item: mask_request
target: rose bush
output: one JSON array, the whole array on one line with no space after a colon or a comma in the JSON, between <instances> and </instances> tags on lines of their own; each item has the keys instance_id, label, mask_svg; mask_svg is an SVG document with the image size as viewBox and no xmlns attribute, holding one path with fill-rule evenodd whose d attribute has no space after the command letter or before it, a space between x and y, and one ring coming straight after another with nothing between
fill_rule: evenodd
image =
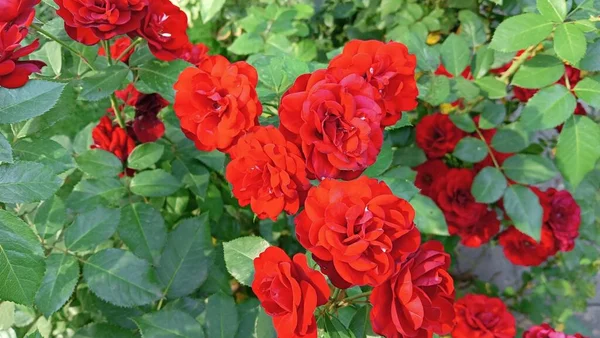
<instances>
[{"instance_id":1,"label":"rose bush","mask_svg":"<svg viewBox=\"0 0 600 338\"><path fill-rule=\"evenodd\" d=\"M0 2L0 338L156 337L291 338L367 337L422 338L562 338L598 336L598 323L584 319L599 271L600 147L599 107L600 70L597 1L522 1L252 0L246 1L168 0L6 0Z\"/></svg>"}]
</instances>

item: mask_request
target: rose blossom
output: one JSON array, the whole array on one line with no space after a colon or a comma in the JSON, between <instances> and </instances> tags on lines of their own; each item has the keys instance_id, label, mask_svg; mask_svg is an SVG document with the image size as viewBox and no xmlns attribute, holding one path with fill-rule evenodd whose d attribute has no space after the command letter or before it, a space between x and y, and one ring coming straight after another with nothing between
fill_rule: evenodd
<instances>
[{"instance_id":1,"label":"rose blossom","mask_svg":"<svg viewBox=\"0 0 600 338\"><path fill-rule=\"evenodd\" d=\"M417 250L420 242L420 234L414 223L415 211L408 202L393 195L390 189L385 183L364 176L352 181L339 181L328 179L321 181L319 186L310 188L305 204L305 209L296 218L296 232L299 242L309 251L313 253L313 258L321 266L322 272L328 275L333 284L340 288L347 288L353 285L379 285L389 278L396 270L396 263L403 261L411 253Z\"/></svg>"},{"instance_id":2,"label":"rose blossom","mask_svg":"<svg viewBox=\"0 0 600 338\"><path fill-rule=\"evenodd\" d=\"M34 7L39 4L41 0L2 0L0 3L0 26L6 23L22 27L28 27L33 22L35 15L35 11Z\"/></svg>"},{"instance_id":3,"label":"rose blossom","mask_svg":"<svg viewBox=\"0 0 600 338\"><path fill-rule=\"evenodd\" d=\"M236 145L232 148L230 154L233 160L227 165L226 177L233 187L233 194L238 199L241 206L251 205L252 210L262 219L269 218L276 220L279 214L284 210L289 214L295 214L303 203L307 192L311 185L307 178L303 159L297 146L285 139L279 130L270 125L266 127L257 127L247 134L239 139Z\"/></svg>"},{"instance_id":4,"label":"rose blossom","mask_svg":"<svg viewBox=\"0 0 600 338\"><path fill-rule=\"evenodd\" d=\"M39 42L37 39L29 45L22 47L21 43L26 36L28 32L26 28L21 28L17 26L4 24L0 26L0 87L12 89L22 87L29 81L29 76L33 73L39 73L46 64L44 62L35 60L20 60L35 51L39 46Z\"/></svg>"},{"instance_id":5,"label":"rose blossom","mask_svg":"<svg viewBox=\"0 0 600 338\"><path fill-rule=\"evenodd\" d=\"M448 116L440 113L433 113L435 114L424 116L416 126L416 143L425 153L429 159L441 158L448 153L453 152L457 144L467 134L455 126Z\"/></svg>"},{"instance_id":6,"label":"rose blossom","mask_svg":"<svg viewBox=\"0 0 600 338\"><path fill-rule=\"evenodd\" d=\"M131 46L132 42L129 37L121 37L114 42L110 47L110 54L111 58L116 60L124 52ZM135 48L131 48L125 55L123 55L119 61L126 63L128 63L130 56L135 52ZM101 56L106 56L105 48L101 47L98 54Z\"/></svg>"},{"instance_id":7,"label":"rose blossom","mask_svg":"<svg viewBox=\"0 0 600 338\"><path fill-rule=\"evenodd\" d=\"M556 253L557 249L552 232L547 226L542 226L541 240L539 243L529 236L520 231L513 226L499 234L498 241L503 248L504 253L507 259L516 265L527 266L537 266L541 264Z\"/></svg>"},{"instance_id":8,"label":"rose blossom","mask_svg":"<svg viewBox=\"0 0 600 338\"><path fill-rule=\"evenodd\" d=\"M442 160L429 160L413 169L417 172L415 180L415 186L420 189L422 194L426 196L431 197L431 188L437 178L444 177L450 169L446 165Z\"/></svg>"},{"instance_id":9,"label":"rose blossom","mask_svg":"<svg viewBox=\"0 0 600 338\"><path fill-rule=\"evenodd\" d=\"M366 168L375 162L383 143L383 132L380 125L383 114L375 98L375 90L364 78L355 74L348 75L339 81L324 70L319 70L313 73L300 76L282 98L279 113L281 123L280 128L285 137L298 145L306 159L306 167L312 178L322 179L329 178L339 178L347 180L358 177Z\"/></svg>"},{"instance_id":10,"label":"rose blossom","mask_svg":"<svg viewBox=\"0 0 600 338\"><path fill-rule=\"evenodd\" d=\"M456 325L452 332L452 338L514 338L516 334L516 322L514 317L500 298L492 298L484 295L468 294L454 304L454 308L456 312Z\"/></svg>"},{"instance_id":11,"label":"rose blossom","mask_svg":"<svg viewBox=\"0 0 600 338\"><path fill-rule=\"evenodd\" d=\"M374 332L389 338L426 338L431 337L433 333L444 335L450 333L454 325L455 312L453 307L454 297L454 282L448 271L450 264L450 255L444 252L443 245L436 241L430 241L425 243L403 263L398 263L399 267L397 273L380 285L374 288L369 300L373 307L370 314L370 318Z\"/></svg>"},{"instance_id":12,"label":"rose blossom","mask_svg":"<svg viewBox=\"0 0 600 338\"><path fill-rule=\"evenodd\" d=\"M564 333L555 331L549 324L545 323L539 326L535 326L523 333L523 338L587 338L582 335L578 333L572 335L568 335Z\"/></svg>"},{"instance_id":13,"label":"rose blossom","mask_svg":"<svg viewBox=\"0 0 600 338\"><path fill-rule=\"evenodd\" d=\"M279 338L317 338L317 324L313 314L317 306L325 305L330 295L329 287L323 275L317 271L313 270L308 267L305 255L297 253L291 260L283 250L278 247L269 247L254 260L254 266L255 272L252 287L266 313L272 317L274 326Z\"/></svg>"},{"instance_id":14,"label":"rose blossom","mask_svg":"<svg viewBox=\"0 0 600 338\"><path fill-rule=\"evenodd\" d=\"M142 143L153 142L161 138L165 132L165 124L158 118L158 114L163 108L168 106L169 102L164 99L160 94L154 93L152 94L140 94L135 104L135 116L132 127L137 140Z\"/></svg>"},{"instance_id":15,"label":"rose blossom","mask_svg":"<svg viewBox=\"0 0 600 338\"><path fill-rule=\"evenodd\" d=\"M92 131L92 137L94 144L90 147L93 149L102 149L112 153L124 163L125 163L129 155L135 147L135 141L128 135L126 131L118 126L114 125L110 118L105 116L100 119L99 123Z\"/></svg>"}]
</instances>

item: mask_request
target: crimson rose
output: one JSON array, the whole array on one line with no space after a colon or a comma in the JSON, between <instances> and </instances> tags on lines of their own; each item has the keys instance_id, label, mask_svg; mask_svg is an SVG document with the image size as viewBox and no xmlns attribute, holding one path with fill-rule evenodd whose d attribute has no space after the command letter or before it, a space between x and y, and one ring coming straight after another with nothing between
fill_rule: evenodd
<instances>
[{"instance_id":1,"label":"crimson rose","mask_svg":"<svg viewBox=\"0 0 600 338\"><path fill-rule=\"evenodd\" d=\"M22 48L21 43L28 33L27 29L12 25L12 26L5 24L0 26L0 87L8 88L12 89L24 86L28 82L30 74L41 72L41 69L46 65L43 61L29 60L20 60L36 50L39 46L39 41L37 40Z\"/></svg>"},{"instance_id":2,"label":"crimson rose","mask_svg":"<svg viewBox=\"0 0 600 338\"><path fill-rule=\"evenodd\" d=\"M514 338L516 334L516 322L514 317L500 298L492 298L484 295L468 294L456 302L454 306L456 313L456 325L452 332L452 338Z\"/></svg>"},{"instance_id":3,"label":"crimson rose","mask_svg":"<svg viewBox=\"0 0 600 338\"><path fill-rule=\"evenodd\" d=\"M448 116L440 113L436 113L422 118L416 126L416 143L424 151L428 158L434 159L443 157L445 154L453 152L455 147L460 140L467 134L455 126Z\"/></svg>"}]
</instances>

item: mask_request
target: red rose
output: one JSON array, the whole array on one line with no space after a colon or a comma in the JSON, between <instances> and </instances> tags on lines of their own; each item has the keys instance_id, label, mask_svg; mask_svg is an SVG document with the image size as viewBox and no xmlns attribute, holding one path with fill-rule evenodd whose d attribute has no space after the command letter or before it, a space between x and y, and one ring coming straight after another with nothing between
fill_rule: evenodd
<instances>
[{"instance_id":1,"label":"red rose","mask_svg":"<svg viewBox=\"0 0 600 338\"><path fill-rule=\"evenodd\" d=\"M202 62L198 68L189 67L183 71L174 87L177 90L174 107L177 116L180 120L182 129L186 136L194 141L198 149L205 151L219 150L225 151L234 144L240 136L258 124L258 116L262 114L262 107L255 89L258 78L256 71L252 66L243 61L232 63L222 56L211 56Z\"/></svg>"},{"instance_id":2,"label":"red rose","mask_svg":"<svg viewBox=\"0 0 600 338\"><path fill-rule=\"evenodd\" d=\"M322 181L318 187L312 187L308 193L304 210L296 218L296 232L299 242L312 253L315 260L322 268L323 273L327 274L334 285L340 288L347 288L353 285L368 285L375 286L381 284L395 272L396 263L403 261L411 253L417 250L420 242L420 234L414 223L415 211L408 202L395 196L385 183L364 176L352 181L339 181L328 179Z\"/></svg>"},{"instance_id":3,"label":"red rose","mask_svg":"<svg viewBox=\"0 0 600 338\"><path fill-rule=\"evenodd\" d=\"M389 126L394 124L400 119L402 111L414 110L417 106L418 90L415 79L416 57L409 53L405 45L395 42L384 43L376 40L363 41L359 40L352 40L345 45L342 53L329 62L329 69L340 79L351 74L356 74L366 79L376 90L376 100L383 100L386 114L381 122L381 126Z\"/></svg>"},{"instance_id":4,"label":"red rose","mask_svg":"<svg viewBox=\"0 0 600 338\"><path fill-rule=\"evenodd\" d=\"M148 45L152 54L162 61L171 61L178 58L185 50L190 43L187 33L188 21L187 15L178 7L169 0L153 0L149 2L148 12L138 30L130 35L139 35L148 41Z\"/></svg>"},{"instance_id":5,"label":"red rose","mask_svg":"<svg viewBox=\"0 0 600 338\"><path fill-rule=\"evenodd\" d=\"M440 113L433 113L435 114L424 116L416 126L416 142L419 147L423 149L428 158L440 158L449 153L453 152L455 147L460 140L467 134L455 126L448 116Z\"/></svg>"},{"instance_id":6,"label":"red rose","mask_svg":"<svg viewBox=\"0 0 600 338\"><path fill-rule=\"evenodd\" d=\"M582 335L578 333L574 335L568 335L564 333L555 331L549 324L544 323L539 326L535 326L531 328L527 331L523 333L523 338L587 338Z\"/></svg>"},{"instance_id":7,"label":"red rose","mask_svg":"<svg viewBox=\"0 0 600 338\"><path fill-rule=\"evenodd\" d=\"M414 168L416 172L415 186L420 189L423 195L431 197L431 188L434 182L437 178L445 176L449 170L445 163L441 160L430 160Z\"/></svg>"},{"instance_id":8,"label":"red rose","mask_svg":"<svg viewBox=\"0 0 600 338\"><path fill-rule=\"evenodd\" d=\"M375 90L366 80L356 74L352 74L338 81L324 70L319 70L314 73L300 76L292 87L283 96L279 110L282 134L291 141L296 143L301 149L306 159L307 169L312 176L319 179L332 178L352 179L357 177L369 166L375 162L383 143L383 132L380 125L383 114L375 99Z\"/></svg>"},{"instance_id":9,"label":"red rose","mask_svg":"<svg viewBox=\"0 0 600 338\"><path fill-rule=\"evenodd\" d=\"M142 143L153 142L159 139L164 135L165 129L164 123L158 118L158 114L163 108L168 106L169 102L164 99L160 94L155 93L153 94L144 94L140 95L135 105L135 117L133 123L133 130L137 140Z\"/></svg>"},{"instance_id":10,"label":"red rose","mask_svg":"<svg viewBox=\"0 0 600 338\"><path fill-rule=\"evenodd\" d=\"M454 306L456 314L456 325L452 332L452 337L457 338L514 338L516 335L516 323L515 319L501 299L488 297L484 295L469 294L456 302Z\"/></svg>"},{"instance_id":11,"label":"red rose","mask_svg":"<svg viewBox=\"0 0 600 338\"><path fill-rule=\"evenodd\" d=\"M435 75L439 75L444 76L450 78L454 78L454 75L449 72L448 71L445 67L444 65L440 64L439 66L434 73ZM473 80L473 77L471 72L471 68L472 67L468 66L460 73L462 77L468 80Z\"/></svg>"},{"instance_id":12,"label":"red rose","mask_svg":"<svg viewBox=\"0 0 600 338\"><path fill-rule=\"evenodd\" d=\"M118 39L111 45L110 50L110 54L111 58L116 60L124 52L130 47L132 42L130 38L126 37L123 37ZM131 48L126 54L119 60L125 63L128 63L130 57L134 52L136 48ZM99 56L106 56L106 52L102 46L99 50Z\"/></svg>"},{"instance_id":13,"label":"red rose","mask_svg":"<svg viewBox=\"0 0 600 338\"><path fill-rule=\"evenodd\" d=\"M570 65L566 64L565 67L565 74L555 83L560 84L561 84L566 87L574 88L581 79L581 72L579 69L575 68ZM567 86L567 81L568 79L569 86Z\"/></svg>"},{"instance_id":14,"label":"red rose","mask_svg":"<svg viewBox=\"0 0 600 338\"><path fill-rule=\"evenodd\" d=\"M325 305L330 295L330 291L327 282L322 274L308 267L305 255L296 253L292 261L283 250L277 247L269 247L254 260L255 275L252 287L266 313L273 318L273 323L279 338L317 338L317 327L315 318L313 314L317 306Z\"/></svg>"},{"instance_id":15,"label":"red rose","mask_svg":"<svg viewBox=\"0 0 600 338\"><path fill-rule=\"evenodd\" d=\"M457 234L461 239L462 244L468 247L478 247L489 242L500 230L500 222L495 211L491 210L486 213L482 216L474 223L468 226L461 227L457 227L452 224L449 224L449 230L450 234Z\"/></svg>"},{"instance_id":16,"label":"red rose","mask_svg":"<svg viewBox=\"0 0 600 338\"><path fill-rule=\"evenodd\" d=\"M266 127L257 127L251 132L240 138L230 152L232 160L227 166L226 177L233 187L233 193L243 207L250 204L253 211L262 219L269 218L276 220L279 214L284 210L289 214L295 214L303 203L307 192L311 185L306 176L304 161L298 148L293 143L286 141L280 131L272 126Z\"/></svg>"},{"instance_id":17,"label":"red rose","mask_svg":"<svg viewBox=\"0 0 600 338\"><path fill-rule=\"evenodd\" d=\"M568 191L564 190L560 191L552 188L546 191L546 194L549 198L549 217L547 223L552 231L557 243L558 249L567 252L573 250L575 245L575 241L579 235L579 229L581 221L581 211L579 206Z\"/></svg>"},{"instance_id":18,"label":"red rose","mask_svg":"<svg viewBox=\"0 0 600 338\"><path fill-rule=\"evenodd\" d=\"M481 162L475 163L473 167L476 172L478 172L484 168L490 166L495 166L491 156L488 154ZM496 151L493 147L490 147L495 158L499 166L503 166L502 165L506 159L514 155L513 153L504 153ZM492 140L497 131L496 129L491 129L487 130L480 130L483 136L486 143L491 146ZM479 124L479 115L474 119L476 124ZM472 136L477 138L478 136L475 132Z\"/></svg>"},{"instance_id":19,"label":"red rose","mask_svg":"<svg viewBox=\"0 0 600 338\"><path fill-rule=\"evenodd\" d=\"M435 240L423 244L420 249L399 266L398 272L382 284L374 288L369 300L373 307L370 314L373 331L388 338L429 338L434 333L440 335L449 334L454 325L455 312L453 307L454 297L454 282L448 271L450 264L450 255L444 252L443 245Z\"/></svg>"},{"instance_id":20,"label":"red rose","mask_svg":"<svg viewBox=\"0 0 600 338\"><path fill-rule=\"evenodd\" d=\"M129 155L135 147L135 141L129 136L125 130L113 124L110 118L104 115L100 120L99 124L92 130L92 136L94 143L91 147L93 149L102 149L112 153L124 163L125 163Z\"/></svg>"},{"instance_id":21,"label":"red rose","mask_svg":"<svg viewBox=\"0 0 600 338\"><path fill-rule=\"evenodd\" d=\"M431 188L431 192L432 198L444 213L446 219L449 225L449 229L453 232L460 234L463 228L467 228L477 223L484 214L488 212L486 204L476 202L471 192L471 188L475 175L474 171L467 169L460 169L452 168L444 176L437 179Z\"/></svg>"},{"instance_id":22,"label":"red rose","mask_svg":"<svg viewBox=\"0 0 600 338\"><path fill-rule=\"evenodd\" d=\"M527 102L540 90L538 89L529 89L516 86L513 86L513 90L515 98L516 98L521 102Z\"/></svg>"},{"instance_id":23,"label":"red rose","mask_svg":"<svg viewBox=\"0 0 600 338\"><path fill-rule=\"evenodd\" d=\"M28 46L21 47L21 43L28 33L27 29L21 28L16 26L0 25L0 87L8 88L12 89L24 86L29 81L29 76L33 73L39 73L46 64L42 61L28 60L19 60L22 58L29 55L39 47L39 42L37 39Z\"/></svg>"},{"instance_id":24,"label":"red rose","mask_svg":"<svg viewBox=\"0 0 600 338\"><path fill-rule=\"evenodd\" d=\"M521 232L513 226L512 226L499 235L499 243L503 248L506 258L514 264L524 266L538 266L547 260L547 258L556 254L557 249L552 232L546 225L542 227L541 243L539 243L529 236Z\"/></svg>"},{"instance_id":25,"label":"red rose","mask_svg":"<svg viewBox=\"0 0 600 338\"><path fill-rule=\"evenodd\" d=\"M104 0L92 1L70 0L54 0L59 7L57 13L65 22L65 29L68 35L73 39L81 43L88 45L93 45L97 43L101 40L109 40L118 35L128 34L140 28L143 19L146 14L149 0Z\"/></svg>"},{"instance_id":26,"label":"red rose","mask_svg":"<svg viewBox=\"0 0 600 338\"><path fill-rule=\"evenodd\" d=\"M208 47L202 43L194 44L189 43L184 49L180 57L184 60L194 65L198 65L208 57Z\"/></svg>"},{"instance_id":27,"label":"red rose","mask_svg":"<svg viewBox=\"0 0 600 338\"><path fill-rule=\"evenodd\" d=\"M35 16L35 11L34 6L40 3L41 0L2 0L0 3L0 26L6 23L22 27L24 26L28 26L32 23Z\"/></svg>"}]
</instances>

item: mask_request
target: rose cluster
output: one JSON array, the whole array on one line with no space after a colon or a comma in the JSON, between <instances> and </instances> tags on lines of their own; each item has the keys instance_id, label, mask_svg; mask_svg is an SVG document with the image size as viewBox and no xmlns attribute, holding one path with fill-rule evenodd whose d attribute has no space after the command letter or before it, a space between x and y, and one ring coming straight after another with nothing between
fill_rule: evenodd
<instances>
[{"instance_id":1,"label":"rose cluster","mask_svg":"<svg viewBox=\"0 0 600 338\"><path fill-rule=\"evenodd\" d=\"M22 45L23 40L28 36L29 28L33 21L35 16L35 11L34 6L41 2L38 0L24 0L22 1L2 1L0 4L0 87L8 88L12 89L24 86L32 73L39 73L46 64L44 62L35 60L28 60L26 57L35 51L40 45L37 39L30 44L25 46Z\"/></svg>"}]
</instances>

